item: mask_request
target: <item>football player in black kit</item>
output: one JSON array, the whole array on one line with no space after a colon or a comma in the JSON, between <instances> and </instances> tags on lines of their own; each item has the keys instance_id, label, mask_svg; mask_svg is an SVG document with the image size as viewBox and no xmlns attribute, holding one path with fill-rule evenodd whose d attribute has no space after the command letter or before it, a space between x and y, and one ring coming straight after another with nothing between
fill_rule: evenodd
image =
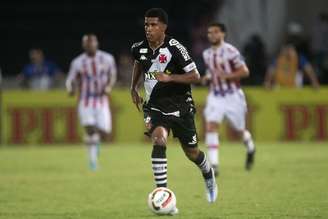
<instances>
[{"instance_id":1,"label":"football player in black kit","mask_svg":"<svg viewBox=\"0 0 328 219\"><path fill-rule=\"evenodd\" d=\"M215 202L217 197L218 189L215 179L213 170L210 166L205 154L198 147L198 142L194 119L195 109L192 97L190 84L198 82L200 76L196 66L185 47L176 40L170 37L165 33L168 23L168 18L167 14L163 9L157 8L153 8L148 10L145 14L144 26L146 39L140 42L134 43L131 49L132 53L135 60L134 65L131 86L131 94L132 100L140 112L142 103L145 116L146 126L149 128L148 133L152 140L153 148L151 156L153 173L155 181L157 187L167 187L167 169L166 146L169 133L171 130L174 137L178 138L187 157L198 166L201 171L205 181L207 198L208 202ZM145 103L138 93L138 82L142 74L144 76L145 98Z\"/></svg>"}]
</instances>

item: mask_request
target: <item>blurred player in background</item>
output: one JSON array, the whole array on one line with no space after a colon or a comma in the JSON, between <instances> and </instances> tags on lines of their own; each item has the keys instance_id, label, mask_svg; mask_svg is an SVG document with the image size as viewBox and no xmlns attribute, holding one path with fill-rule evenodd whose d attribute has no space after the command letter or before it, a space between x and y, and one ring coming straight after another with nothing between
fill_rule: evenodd
<instances>
[{"instance_id":1,"label":"blurred player in background","mask_svg":"<svg viewBox=\"0 0 328 219\"><path fill-rule=\"evenodd\" d=\"M55 82L59 81L63 76L62 72L58 66L52 61L46 59L43 50L39 48L32 48L29 52L30 63L25 65L21 72L18 76L18 80L22 87L37 90L47 90L55 87L56 83Z\"/></svg>"},{"instance_id":2,"label":"blurred player in background","mask_svg":"<svg viewBox=\"0 0 328 219\"><path fill-rule=\"evenodd\" d=\"M117 72L114 57L110 54L98 49L98 42L97 37L93 34L83 35L82 42L82 46L85 52L74 59L71 64L66 84L66 88L70 95L74 95L77 90L79 93L78 112L81 124L85 129L85 142L88 147L90 166L91 170L96 170L97 166L101 136L104 136L110 133L112 128L111 121L111 117L108 98L108 95L111 91L116 79Z\"/></svg>"},{"instance_id":3,"label":"blurred player in background","mask_svg":"<svg viewBox=\"0 0 328 219\"><path fill-rule=\"evenodd\" d=\"M204 152L199 150L196 129L194 122L194 118L195 108L191 93L191 88L190 84L198 81L200 77L196 66L185 47L176 40L166 35L165 32L167 28L168 20L167 13L163 10L158 8L154 8L147 11L145 15L145 28L146 40L136 43L132 47L132 53L135 60L132 78L131 89L131 96L138 109L143 100L139 95L137 89L138 82L141 76L144 75L144 84L146 95L146 101L144 109L146 116L146 121L153 144L153 148L151 156L154 179L157 187L167 187L167 168L166 147L168 135L171 130L174 137L178 138L186 156L199 167L204 179L207 191L207 198L209 202L214 202L217 197L217 187L213 170L212 170ZM177 209L172 213L173 214L177 213Z\"/></svg>"},{"instance_id":4,"label":"blurred player in background","mask_svg":"<svg viewBox=\"0 0 328 219\"><path fill-rule=\"evenodd\" d=\"M211 45L212 46L203 52L203 57L207 70L206 74L202 79L203 83L210 81L210 91L208 95L204 114L206 122L206 139L205 139L208 149L208 154L209 160L212 166L216 171L216 175L218 175L219 159L219 135L217 131L220 125L223 121L226 118L234 130L236 130L239 135L242 139L247 149L246 168L248 171L252 166L254 158L255 148L250 132L245 128L245 122L247 109L245 97L240 85L240 79L249 76L249 71L238 50L230 44L224 41L226 30L225 25L220 23L214 23L208 26L208 39Z\"/></svg>"}]
</instances>

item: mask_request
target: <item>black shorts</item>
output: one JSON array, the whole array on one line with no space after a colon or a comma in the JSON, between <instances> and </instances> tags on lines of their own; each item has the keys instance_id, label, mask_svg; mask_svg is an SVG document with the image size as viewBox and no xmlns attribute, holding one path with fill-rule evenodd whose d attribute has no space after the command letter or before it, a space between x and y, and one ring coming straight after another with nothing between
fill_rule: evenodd
<instances>
[{"instance_id":1,"label":"black shorts","mask_svg":"<svg viewBox=\"0 0 328 219\"><path fill-rule=\"evenodd\" d=\"M178 138L180 142L183 146L192 147L197 147L198 145L198 140L194 119L194 114L193 112L187 113L180 117L177 117L172 115L166 116L168 115L164 115L160 112L151 110L149 114L151 118L151 123L152 127L150 131L148 132L150 133L157 127L161 126L165 128L170 132L172 129L173 137Z\"/></svg>"}]
</instances>

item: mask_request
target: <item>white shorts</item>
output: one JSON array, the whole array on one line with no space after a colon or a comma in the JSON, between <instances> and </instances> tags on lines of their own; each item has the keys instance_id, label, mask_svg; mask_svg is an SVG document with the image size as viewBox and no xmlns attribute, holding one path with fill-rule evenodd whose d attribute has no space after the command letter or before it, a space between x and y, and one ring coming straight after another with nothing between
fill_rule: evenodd
<instances>
[{"instance_id":1,"label":"white shorts","mask_svg":"<svg viewBox=\"0 0 328 219\"><path fill-rule=\"evenodd\" d=\"M236 130L241 131L245 129L245 122L247 110L247 106L244 93L240 88L232 93L225 94L224 96L219 95L215 96L213 92L210 92L207 98L206 106L204 112L206 122L210 122L221 123L226 118L232 127Z\"/></svg>"},{"instance_id":2,"label":"white shorts","mask_svg":"<svg viewBox=\"0 0 328 219\"><path fill-rule=\"evenodd\" d=\"M106 133L110 133L112 129L111 113L110 111L109 104L106 100L101 106L97 104L97 107L93 107L92 104L86 107L85 108L84 104L82 100L79 104L78 109L80 122L82 126L94 126Z\"/></svg>"}]
</instances>

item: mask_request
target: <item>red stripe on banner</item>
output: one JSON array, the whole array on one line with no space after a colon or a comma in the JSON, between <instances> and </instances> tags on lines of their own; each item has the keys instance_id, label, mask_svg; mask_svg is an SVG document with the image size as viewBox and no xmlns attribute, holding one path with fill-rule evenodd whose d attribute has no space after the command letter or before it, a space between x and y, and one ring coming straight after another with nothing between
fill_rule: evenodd
<instances>
[{"instance_id":1,"label":"red stripe on banner","mask_svg":"<svg viewBox=\"0 0 328 219\"><path fill-rule=\"evenodd\" d=\"M97 74L97 69L96 64L94 58L92 61L92 68L94 83L94 92L93 99L94 97L93 102L93 107L95 108L97 103L98 95L98 89Z\"/></svg>"}]
</instances>

